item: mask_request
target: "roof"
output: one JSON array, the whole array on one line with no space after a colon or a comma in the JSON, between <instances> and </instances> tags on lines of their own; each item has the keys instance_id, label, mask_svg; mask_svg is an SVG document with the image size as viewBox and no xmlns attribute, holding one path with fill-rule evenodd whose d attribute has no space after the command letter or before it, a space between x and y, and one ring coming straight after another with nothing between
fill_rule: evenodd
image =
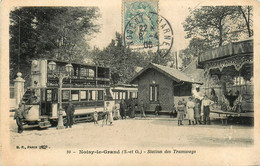
<instances>
[{"instance_id":1,"label":"roof","mask_svg":"<svg viewBox=\"0 0 260 166\"><path fill-rule=\"evenodd\" d=\"M199 63L203 63L206 61L214 60L219 59L226 57L235 56L239 54L244 54L253 53L253 40L254 39L250 38L249 39L241 41L236 42L232 42L226 45L215 48L212 49L207 51L200 55L199 59Z\"/></svg>"},{"instance_id":2,"label":"roof","mask_svg":"<svg viewBox=\"0 0 260 166\"><path fill-rule=\"evenodd\" d=\"M135 84L126 84L122 83L120 84L115 84L110 86L113 87L130 87L135 88L139 86Z\"/></svg>"},{"instance_id":3,"label":"roof","mask_svg":"<svg viewBox=\"0 0 260 166\"><path fill-rule=\"evenodd\" d=\"M186 72L186 75L190 77L197 82L205 82L205 77L203 77L204 75L204 70L202 69L197 68L198 64L198 58L194 58L187 67L182 70L185 74Z\"/></svg>"},{"instance_id":4,"label":"roof","mask_svg":"<svg viewBox=\"0 0 260 166\"><path fill-rule=\"evenodd\" d=\"M130 81L130 83L131 83L146 71L146 70L151 69L151 68L156 70L161 73L177 82L181 82L181 81L185 82L196 83L201 83L195 81L190 77L185 74L185 73L180 71L176 69L165 66L152 63L151 63L143 69L134 76Z\"/></svg>"}]
</instances>

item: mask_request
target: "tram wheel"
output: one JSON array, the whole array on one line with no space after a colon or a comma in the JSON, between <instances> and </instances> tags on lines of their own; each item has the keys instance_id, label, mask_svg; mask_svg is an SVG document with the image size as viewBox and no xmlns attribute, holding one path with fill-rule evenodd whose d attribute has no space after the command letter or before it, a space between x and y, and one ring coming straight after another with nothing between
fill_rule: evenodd
<instances>
[{"instance_id":1,"label":"tram wheel","mask_svg":"<svg viewBox=\"0 0 260 166\"><path fill-rule=\"evenodd\" d=\"M58 125L58 121L56 120L51 120L50 122L52 127L56 127Z\"/></svg>"}]
</instances>

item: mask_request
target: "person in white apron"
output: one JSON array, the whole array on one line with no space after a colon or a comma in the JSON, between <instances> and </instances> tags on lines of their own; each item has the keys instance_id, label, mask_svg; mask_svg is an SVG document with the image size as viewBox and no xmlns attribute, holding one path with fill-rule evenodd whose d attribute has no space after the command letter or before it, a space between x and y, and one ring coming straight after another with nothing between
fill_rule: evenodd
<instances>
[{"instance_id":1,"label":"person in white apron","mask_svg":"<svg viewBox=\"0 0 260 166\"><path fill-rule=\"evenodd\" d=\"M107 106L106 104L105 110L107 113L108 118L108 122L109 122L111 126L113 122L113 116L111 107L109 105L111 104L108 102L106 102Z\"/></svg>"},{"instance_id":2,"label":"person in white apron","mask_svg":"<svg viewBox=\"0 0 260 166\"><path fill-rule=\"evenodd\" d=\"M194 116L194 110L195 104L192 100L192 97L189 97L189 101L188 101L186 106L187 108L187 118L189 121L189 125L191 125L191 121L194 126L194 119L195 121Z\"/></svg>"}]
</instances>

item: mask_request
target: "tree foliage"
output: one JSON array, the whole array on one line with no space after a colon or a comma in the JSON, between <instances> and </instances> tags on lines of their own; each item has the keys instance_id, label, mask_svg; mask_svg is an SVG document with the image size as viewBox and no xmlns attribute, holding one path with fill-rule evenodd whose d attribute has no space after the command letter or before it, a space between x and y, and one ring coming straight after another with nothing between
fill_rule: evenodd
<instances>
[{"instance_id":1,"label":"tree foliage","mask_svg":"<svg viewBox=\"0 0 260 166\"><path fill-rule=\"evenodd\" d=\"M123 83L127 83L136 73L136 67L144 67L150 63L155 63L163 65L167 65L167 62L171 60L171 56L169 56L161 57L158 53L150 51L146 52L137 51L133 51L130 49L124 46L122 42L122 35L118 33L116 33L116 39L112 39L110 44L105 48L102 50L96 48L91 52L91 56L90 56L93 62L97 65L110 67L111 71L111 77L112 81L111 82L112 84Z\"/></svg>"},{"instance_id":2,"label":"tree foliage","mask_svg":"<svg viewBox=\"0 0 260 166\"><path fill-rule=\"evenodd\" d=\"M10 77L11 81L15 76L18 70L18 66L20 66L20 71L24 74L29 74L31 60L37 58L48 58L64 60L81 59L86 56L88 47L87 38L93 34L99 32L99 26L94 21L100 17L98 8L92 7L85 8L79 7L23 7L14 9L10 14Z\"/></svg>"},{"instance_id":3,"label":"tree foliage","mask_svg":"<svg viewBox=\"0 0 260 166\"><path fill-rule=\"evenodd\" d=\"M204 40L211 47L215 47L220 46L229 42L233 40L238 40L241 34L245 32L244 26L245 28L247 24L243 19L241 24L241 19L244 15L241 13L249 13L248 17L244 20L248 20L249 26L253 23L250 16L252 14L251 7L248 8L248 12L245 12L244 7L234 6L204 6L194 10L190 10L190 15L188 16L183 24L184 29L187 33L186 34L186 38L200 38ZM250 31L253 30L249 27Z\"/></svg>"},{"instance_id":4,"label":"tree foliage","mask_svg":"<svg viewBox=\"0 0 260 166\"><path fill-rule=\"evenodd\" d=\"M251 37L253 34L252 23L253 25L252 16L252 6L204 6L194 10L190 10L190 14L185 20L183 24L184 29L186 32L186 38L191 38L189 45L183 52L183 66L187 66L194 57L198 57L202 53L211 48L212 48L224 45L232 41L236 41L241 39L245 37Z\"/></svg>"}]
</instances>

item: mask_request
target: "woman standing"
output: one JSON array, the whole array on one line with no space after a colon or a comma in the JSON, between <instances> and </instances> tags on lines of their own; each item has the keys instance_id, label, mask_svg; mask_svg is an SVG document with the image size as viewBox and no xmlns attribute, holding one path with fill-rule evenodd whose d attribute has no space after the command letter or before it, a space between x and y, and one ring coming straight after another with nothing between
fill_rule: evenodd
<instances>
[{"instance_id":1,"label":"woman standing","mask_svg":"<svg viewBox=\"0 0 260 166\"><path fill-rule=\"evenodd\" d=\"M108 121L109 123L110 121L110 125L112 125L113 121L113 119L112 110L109 106L110 103L108 102L106 102L105 112L105 116L102 123L102 128L104 124L106 121L106 126Z\"/></svg>"},{"instance_id":2,"label":"woman standing","mask_svg":"<svg viewBox=\"0 0 260 166\"><path fill-rule=\"evenodd\" d=\"M107 112L108 117L108 121L110 124L111 126L113 122L113 112L110 106L108 105L111 103L107 102L106 112Z\"/></svg>"},{"instance_id":3,"label":"woman standing","mask_svg":"<svg viewBox=\"0 0 260 166\"><path fill-rule=\"evenodd\" d=\"M191 125L191 120L193 125L194 125L194 110L195 104L192 100L192 97L189 97L189 101L188 101L186 106L187 108L187 117L189 120L189 125Z\"/></svg>"},{"instance_id":4,"label":"woman standing","mask_svg":"<svg viewBox=\"0 0 260 166\"><path fill-rule=\"evenodd\" d=\"M184 113L185 107L183 103L181 102L183 101L179 101L178 103L177 110L178 115L177 113L178 122L178 126L181 125L183 125L182 122L184 118Z\"/></svg>"}]
</instances>

